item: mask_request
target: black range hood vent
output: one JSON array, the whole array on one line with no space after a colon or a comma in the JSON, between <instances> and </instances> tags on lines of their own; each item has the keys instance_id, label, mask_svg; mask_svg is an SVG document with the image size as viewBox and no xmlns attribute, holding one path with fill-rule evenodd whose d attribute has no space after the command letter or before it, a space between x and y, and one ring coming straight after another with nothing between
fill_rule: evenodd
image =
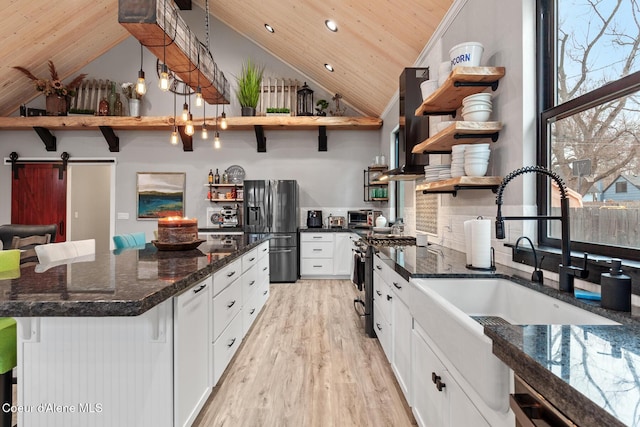
<instances>
[{"instance_id":1,"label":"black range hood vent","mask_svg":"<svg viewBox=\"0 0 640 427\"><path fill-rule=\"evenodd\" d=\"M398 156L401 167L384 171L379 180L415 180L424 177L424 166L429 165L429 158L427 154L413 154L412 149L429 137L429 116L416 116L415 111L422 103L423 99L421 94L420 83L429 79L429 68L405 68L399 78L399 151Z\"/></svg>"}]
</instances>

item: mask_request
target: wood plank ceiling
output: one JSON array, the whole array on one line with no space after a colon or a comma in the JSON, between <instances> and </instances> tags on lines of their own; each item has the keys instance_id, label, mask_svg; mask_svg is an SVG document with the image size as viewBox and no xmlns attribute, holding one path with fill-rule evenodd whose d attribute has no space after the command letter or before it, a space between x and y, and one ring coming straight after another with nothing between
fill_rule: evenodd
<instances>
[{"instance_id":1,"label":"wood plank ceiling","mask_svg":"<svg viewBox=\"0 0 640 427\"><path fill-rule=\"evenodd\" d=\"M403 68L413 64L454 0L424 0L413 2L402 0L325 0L318 2L307 0L209 0L209 8L212 15L310 78L329 92L343 94L343 100L366 115L379 117L398 87L398 78ZM19 105L37 96L30 81L11 67L17 65L27 68L37 76L48 76L46 61L52 59L61 77L67 78L129 36L117 20L118 0L59 0L55 2L8 0L0 17L0 37L3 41L0 51L0 115L5 116L15 111ZM324 25L326 18L336 21L339 29L336 33L329 32ZM204 10L205 0L193 0L194 4ZM332 73L325 70L324 63L330 63L336 70ZM275 29L273 35L265 30L265 22Z\"/></svg>"}]
</instances>

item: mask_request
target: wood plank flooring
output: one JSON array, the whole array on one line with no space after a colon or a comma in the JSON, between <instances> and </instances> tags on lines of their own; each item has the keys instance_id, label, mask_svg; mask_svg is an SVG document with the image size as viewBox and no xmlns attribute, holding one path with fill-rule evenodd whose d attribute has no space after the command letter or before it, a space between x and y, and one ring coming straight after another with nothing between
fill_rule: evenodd
<instances>
[{"instance_id":1,"label":"wood plank flooring","mask_svg":"<svg viewBox=\"0 0 640 427\"><path fill-rule=\"evenodd\" d=\"M403 427L416 424L396 381L378 340L366 337L360 320L353 308L355 289L349 280L301 280L293 284L271 284L270 298L215 390L193 425L201 427L218 426L383 426Z\"/></svg>"}]
</instances>

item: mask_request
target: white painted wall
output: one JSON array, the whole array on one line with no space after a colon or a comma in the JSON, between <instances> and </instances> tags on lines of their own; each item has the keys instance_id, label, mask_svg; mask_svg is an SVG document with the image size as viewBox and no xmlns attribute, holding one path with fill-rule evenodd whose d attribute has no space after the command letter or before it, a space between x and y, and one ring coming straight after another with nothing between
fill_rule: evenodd
<instances>
[{"instance_id":1,"label":"white painted wall","mask_svg":"<svg viewBox=\"0 0 640 427\"><path fill-rule=\"evenodd\" d=\"M328 130L328 152L318 152L318 133L313 131L265 131L267 142L267 153L257 153L254 131L221 132L222 148L214 151L210 141L204 141L194 134L194 152L183 152L181 146L169 145L169 131L117 131L120 141L120 153L111 153L100 131L55 131L59 146L56 153L46 152L43 144L33 131L0 131L0 157L6 158L14 150L22 157L43 157L59 159L61 153L66 151L73 157L116 158L116 188L115 211L129 214L129 220L117 220L114 234L145 231L149 240L153 239L153 232L157 227L156 221L136 221L136 172L185 172L187 179L185 215L198 218L200 227L206 224L205 214L207 205L205 185L209 168L223 170L232 165L240 165L246 170L246 179L298 179L300 187L300 205L302 209L322 209L326 214L343 215L347 209L368 207L363 200L363 171L379 151L380 131L344 131ZM212 20L212 51L216 61L234 85L233 76L248 56L257 61L264 63L269 74L304 79L301 75L251 42L217 21ZM140 64L140 50L138 42L134 38L129 38L81 70L91 78L113 79L120 82L135 81ZM173 96L161 92L157 87L157 76L155 72L155 58L145 49L144 66L148 82L148 91L144 99L142 110L144 115L169 115L173 113ZM0 167L0 194L9 201L11 184L10 165ZM0 207L0 223L10 223L10 204L4 202ZM240 108L232 95L232 104L225 109L228 116L239 115ZM313 81L306 80L316 92L316 99L330 97L328 93L316 88ZM204 35L204 23L193 23L193 29L203 41ZM28 107L40 107L45 104L42 96L29 103ZM184 16L191 26L195 16L203 17L193 11ZM208 105L207 116L214 116L215 109ZM194 122L202 116L194 110ZM177 99L179 107L184 100Z\"/></svg>"}]
</instances>

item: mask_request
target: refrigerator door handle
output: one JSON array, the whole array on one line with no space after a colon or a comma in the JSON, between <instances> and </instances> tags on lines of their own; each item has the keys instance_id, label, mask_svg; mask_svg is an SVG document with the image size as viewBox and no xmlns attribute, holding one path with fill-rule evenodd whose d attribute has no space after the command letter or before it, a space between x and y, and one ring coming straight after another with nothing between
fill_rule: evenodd
<instances>
[{"instance_id":1,"label":"refrigerator door handle","mask_svg":"<svg viewBox=\"0 0 640 427\"><path fill-rule=\"evenodd\" d=\"M290 239L293 237L291 236L272 236L271 239Z\"/></svg>"},{"instance_id":2,"label":"refrigerator door handle","mask_svg":"<svg viewBox=\"0 0 640 427\"><path fill-rule=\"evenodd\" d=\"M270 249L269 252L270 254L277 253L289 253L293 251L290 249L284 249L278 250Z\"/></svg>"}]
</instances>

